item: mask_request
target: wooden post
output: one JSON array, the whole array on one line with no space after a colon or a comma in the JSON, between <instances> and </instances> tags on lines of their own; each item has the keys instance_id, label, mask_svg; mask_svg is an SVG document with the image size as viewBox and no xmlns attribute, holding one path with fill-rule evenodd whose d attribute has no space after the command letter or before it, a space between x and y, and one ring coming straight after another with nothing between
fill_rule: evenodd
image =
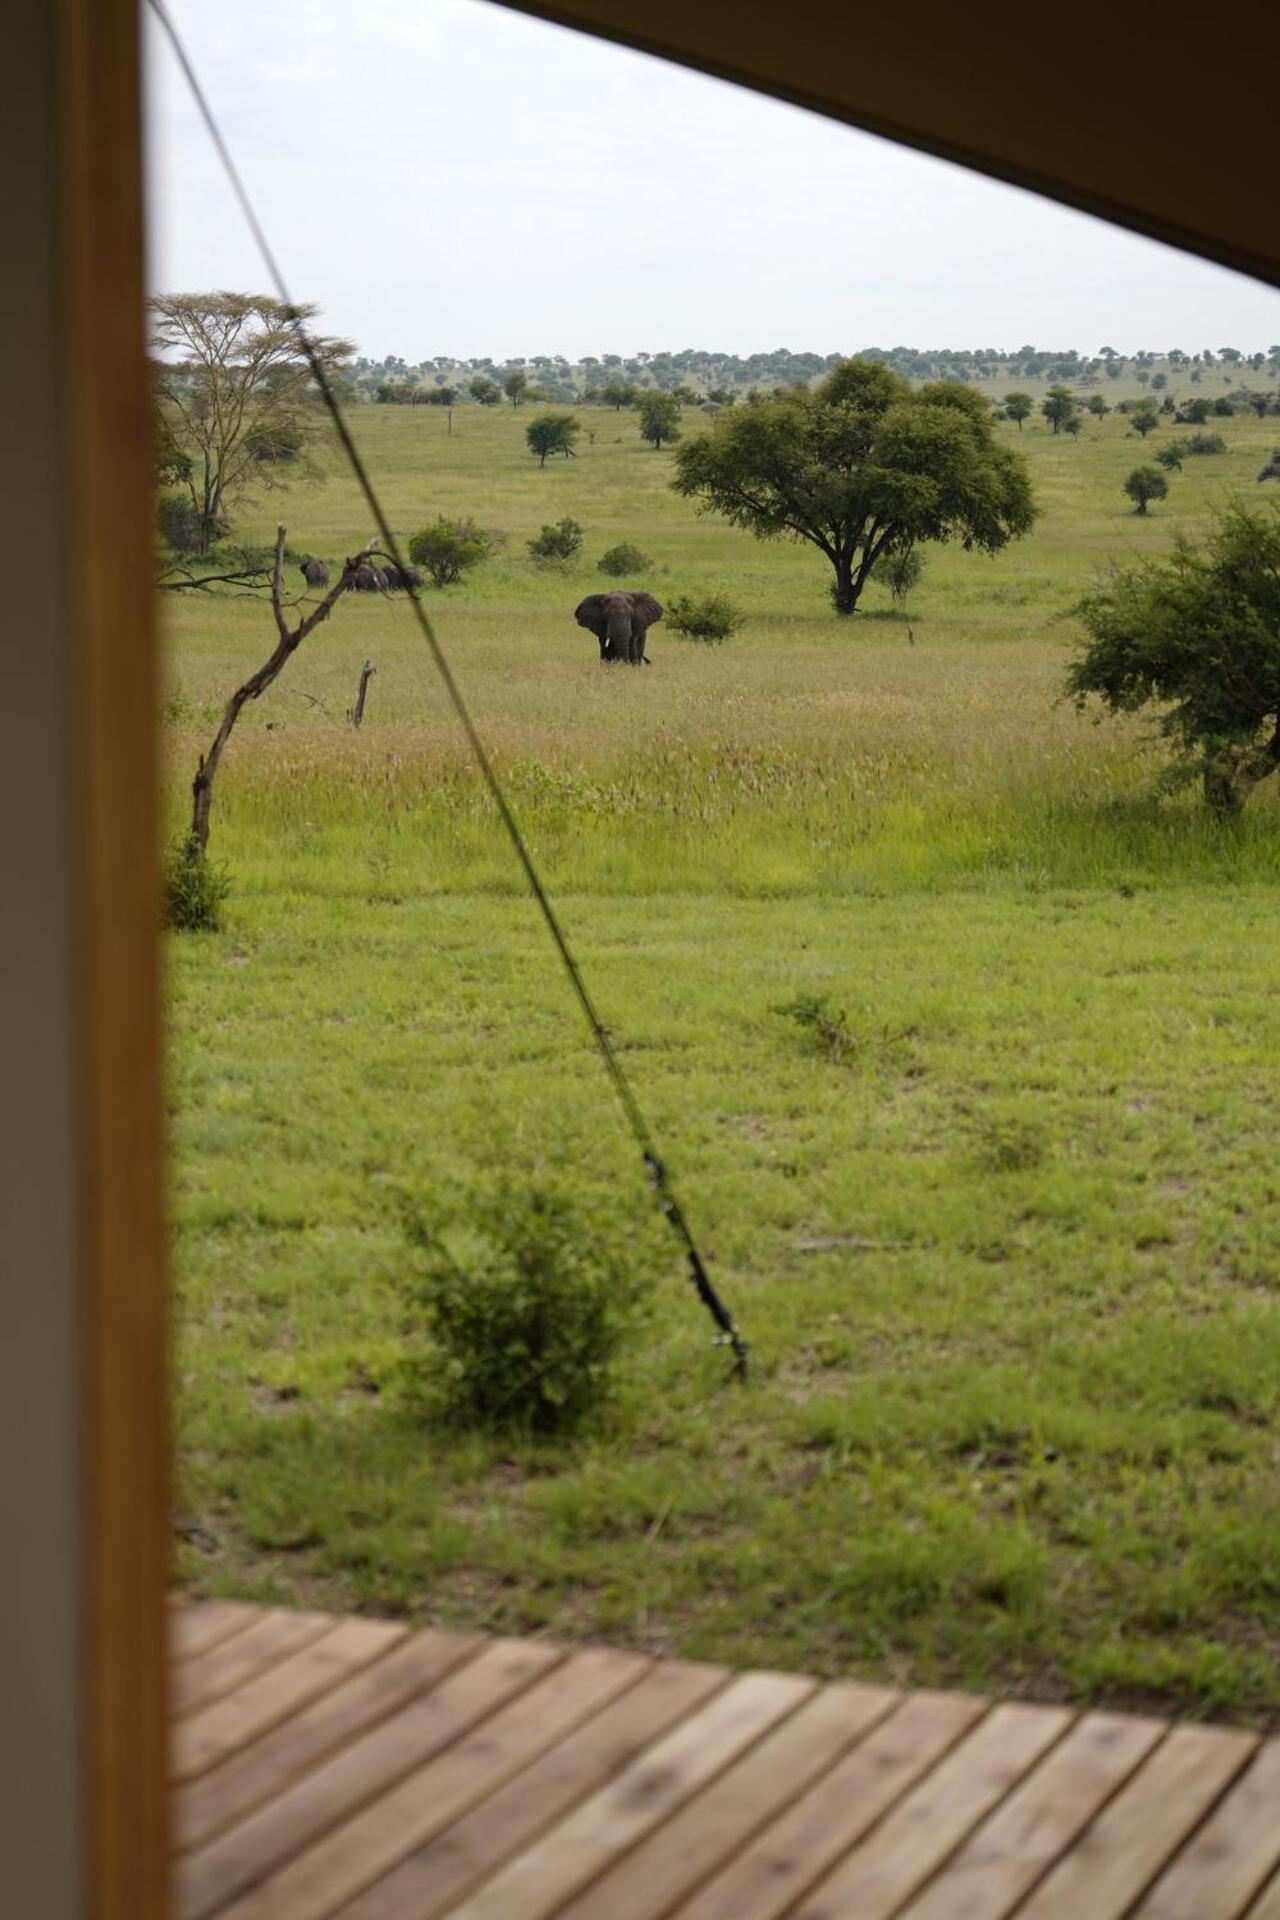
<instances>
[{"instance_id":1,"label":"wooden post","mask_svg":"<svg viewBox=\"0 0 1280 1920\"><path fill-rule=\"evenodd\" d=\"M376 672L376 668L366 658L361 671L356 702L353 708L348 710L347 716L354 729L358 729L362 723L364 713L367 689L369 681Z\"/></svg>"}]
</instances>

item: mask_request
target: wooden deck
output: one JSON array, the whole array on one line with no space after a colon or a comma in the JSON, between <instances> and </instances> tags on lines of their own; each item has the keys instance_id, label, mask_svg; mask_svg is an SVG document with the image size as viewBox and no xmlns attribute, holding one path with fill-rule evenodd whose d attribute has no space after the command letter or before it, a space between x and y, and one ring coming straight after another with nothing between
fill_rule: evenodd
<instances>
[{"instance_id":1,"label":"wooden deck","mask_svg":"<svg viewBox=\"0 0 1280 1920\"><path fill-rule=\"evenodd\" d=\"M644 1658L628 1652L405 1629L395 1624L214 1603L175 1607L173 1681L179 1910L184 1920L622 1920L962 1920L1121 1920L1280 1920L1280 1743L1229 1729L887 1688Z\"/></svg>"}]
</instances>

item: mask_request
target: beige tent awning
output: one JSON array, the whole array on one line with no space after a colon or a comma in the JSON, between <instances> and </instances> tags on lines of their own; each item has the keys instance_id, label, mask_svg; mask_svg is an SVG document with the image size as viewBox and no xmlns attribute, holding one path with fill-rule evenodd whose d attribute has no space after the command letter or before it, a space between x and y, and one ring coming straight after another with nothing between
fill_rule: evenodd
<instances>
[{"instance_id":1,"label":"beige tent awning","mask_svg":"<svg viewBox=\"0 0 1280 1920\"><path fill-rule=\"evenodd\" d=\"M1276 105L1277 12L1251 0L1222 14L1090 5L1034 14L1015 6L864 6L819 0L595 0L552 6L510 0L520 10L605 36L761 90L1016 183L1272 282L1280 283L1280 213L1277 209L1276 155L1280 126ZM643 102L639 99L627 136L643 139Z\"/></svg>"}]
</instances>

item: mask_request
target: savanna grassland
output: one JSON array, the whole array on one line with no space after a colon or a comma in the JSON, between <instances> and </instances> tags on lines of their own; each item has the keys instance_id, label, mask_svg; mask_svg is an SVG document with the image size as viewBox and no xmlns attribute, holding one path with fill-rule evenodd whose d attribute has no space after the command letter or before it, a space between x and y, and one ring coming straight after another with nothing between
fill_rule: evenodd
<instances>
[{"instance_id":1,"label":"savanna grassland","mask_svg":"<svg viewBox=\"0 0 1280 1920\"><path fill-rule=\"evenodd\" d=\"M655 1312L607 1420L570 1444L495 1442L426 1422L406 1387L407 1206L488 1168L557 1169L638 1219L648 1203L633 1146L401 597L348 596L236 731L219 776L211 850L233 879L224 932L170 937L181 1572L194 1592L355 1608L746 1662L1280 1721L1280 1256L1275 1091L1280 810L1265 787L1236 828L1207 822L1193 790L1163 791L1166 754L1149 725L1081 716L1059 693L1076 634L1068 610L1109 559L1159 553L1253 476L1280 437L1275 420L1213 419L1229 451L1191 460L1143 519L1120 489L1174 427L1142 446L1115 414L1070 441L1036 420L998 428L1027 454L1043 514L1032 535L993 561L936 548L904 614L876 587L852 621L833 617L821 557L696 516L628 414L584 407L578 458L538 467L523 444L529 408L485 410L360 407L353 423L399 531L457 513L511 536L492 563L429 605L717 1275L753 1346L750 1385L735 1387L670 1249ZM254 600L166 596L171 830L225 697L271 650L270 610ZM624 538L655 556L654 593L727 590L749 616L735 640L711 648L653 629L648 670L603 669L571 609L605 582L590 562ZM324 485L260 498L241 530L338 560L368 537L368 519L334 455ZM523 542L565 513L587 529L583 564L537 569ZM377 666L361 731L344 723L364 658Z\"/></svg>"}]
</instances>

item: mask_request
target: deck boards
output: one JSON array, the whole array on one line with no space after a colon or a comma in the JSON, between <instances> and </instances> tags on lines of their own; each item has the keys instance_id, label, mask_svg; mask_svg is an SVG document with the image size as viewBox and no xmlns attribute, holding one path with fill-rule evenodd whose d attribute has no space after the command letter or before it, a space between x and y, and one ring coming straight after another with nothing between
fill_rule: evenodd
<instances>
[{"instance_id":1,"label":"deck boards","mask_svg":"<svg viewBox=\"0 0 1280 1920\"><path fill-rule=\"evenodd\" d=\"M1280 1743L1235 1730L1018 1704L723 1669L620 1652L406 1629L392 1624L215 1602L173 1607L171 1650L178 1910L181 1920L894 1920L1280 1920Z\"/></svg>"}]
</instances>

